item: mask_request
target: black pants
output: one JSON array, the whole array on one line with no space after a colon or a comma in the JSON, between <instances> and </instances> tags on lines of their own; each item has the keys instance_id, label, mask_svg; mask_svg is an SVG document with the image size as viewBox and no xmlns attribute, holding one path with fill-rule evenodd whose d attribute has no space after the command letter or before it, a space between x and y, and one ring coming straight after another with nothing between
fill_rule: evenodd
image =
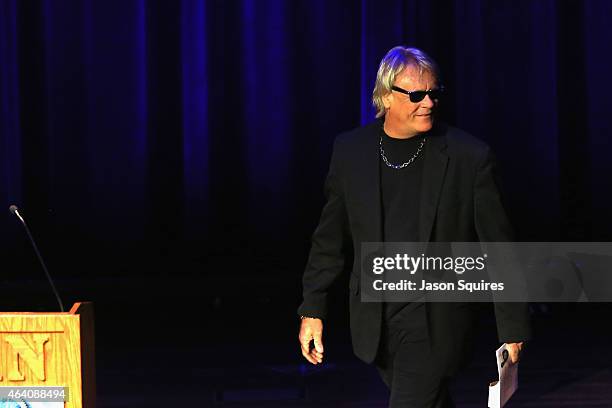
<instances>
[{"instance_id":1,"label":"black pants","mask_svg":"<svg viewBox=\"0 0 612 408\"><path fill-rule=\"evenodd\" d=\"M375 364L383 380L390 390L389 408L450 408L454 407L448 388L451 378L445 376L446 362L430 347L430 341L419 336L417 331L427 329L425 328L406 326L396 320L402 318L398 315L395 322L384 322L379 352ZM403 316L404 321L409 316Z\"/></svg>"}]
</instances>

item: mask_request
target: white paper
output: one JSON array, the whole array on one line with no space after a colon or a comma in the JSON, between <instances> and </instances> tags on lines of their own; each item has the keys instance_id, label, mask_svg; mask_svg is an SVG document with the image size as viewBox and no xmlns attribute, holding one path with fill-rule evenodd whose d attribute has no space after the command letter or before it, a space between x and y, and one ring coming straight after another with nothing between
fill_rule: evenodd
<instances>
[{"instance_id":1,"label":"white paper","mask_svg":"<svg viewBox=\"0 0 612 408\"><path fill-rule=\"evenodd\" d=\"M498 375L498 380L489 385L489 389L488 408L502 408L508 401L517 389L518 387L518 363L512 364L504 343L500 348L496 350L496 356ZM504 351L506 351L507 358L504 360Z\"/></svg>"}]
</instances>

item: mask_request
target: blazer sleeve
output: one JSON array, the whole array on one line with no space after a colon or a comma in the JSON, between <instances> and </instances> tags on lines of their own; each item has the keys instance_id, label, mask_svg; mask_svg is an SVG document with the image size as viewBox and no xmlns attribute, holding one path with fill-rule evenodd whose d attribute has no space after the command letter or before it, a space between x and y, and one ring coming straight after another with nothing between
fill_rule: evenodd
<instances>
[{"instance_id":1,"label":"blazer sleeve","mask_svg":"<svg viewBox=\"0 0 612 408\"><path fill-rule=\"evenodd\" d=\"M474 215L476 231L480 242L514 242L514 232L504 206L501 194L498 170L495 157L489 148L487 148L480 162L477 172L474 187ZM531 336L531 328L529 319L528 302L495 302L494 306L499 342L517 342L529 340Z\"/></svg>"},{"instance_id":2,"label":"blazer sleeve","mask_svg":"<svg viewBox=\"0 0 612 408\"><path fill-rule=\"evenodd\" d=\"M327 318L327 300L329 288L339 277L344 269L345 261L345 249L350 245L348 220L340 171L338 139L335 140L329 171L324 186L326 201L318 225L312 237L312 244L303 276L303 301L298 310L298 314L302 316L321 318Z\"/></svg>"}]
</instances>

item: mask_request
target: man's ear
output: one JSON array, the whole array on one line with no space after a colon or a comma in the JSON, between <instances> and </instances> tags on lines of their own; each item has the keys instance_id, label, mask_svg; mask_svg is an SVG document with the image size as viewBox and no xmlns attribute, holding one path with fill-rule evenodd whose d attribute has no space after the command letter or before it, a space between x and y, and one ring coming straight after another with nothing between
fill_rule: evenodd
<instances>
[{"instance_id":1,"label":"man's ear","mask_svg":"<svg viewBox=\"0 0 612 408\"><path fill-rule=\"evenodd\" d=\"M382 96L383 105L387 111L390 107L393 96L391 92Z\"/></svg>"}]
</instances>

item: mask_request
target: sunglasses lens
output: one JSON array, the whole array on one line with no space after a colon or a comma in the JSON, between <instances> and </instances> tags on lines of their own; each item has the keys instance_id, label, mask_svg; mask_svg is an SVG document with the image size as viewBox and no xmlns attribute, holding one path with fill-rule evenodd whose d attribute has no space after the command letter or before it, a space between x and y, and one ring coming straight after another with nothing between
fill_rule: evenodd
<instances>
[{"instance_id":1,"label":"sunglasses lens","mask_svg":"<svg viewBox=\"0 0 612 408\"><path fill-rule=\"evenodd\" d=\"M427 91L414 91L410 93L410 101L414 103L422 101L427 93Z\"/></svg>"},{"instance_id":2,"label":"sunglasses lens","mask_svg":"<svg viewBox=\"0 0 612 408\"><path fill-rule=\"evenodd\" d=\"M433 100L440 99L441 93L441 91L439 90L431 90L429 93L431 99Z\"/></svg>"},{"instance_id":3,"label":"sunglasses lens","mask_svg":"<svg viewBox=\"0 0 612 408\"><path fill-rule=\"evenodd\" d=\"M410 100L414 103L422 101L425 97L425 95L429 94L430 98L430 99L435 100L439 99L441 95L441 90L435 89L436 90L424 91L413 91L410 95Z\"/></svg>"}]
</instances>

